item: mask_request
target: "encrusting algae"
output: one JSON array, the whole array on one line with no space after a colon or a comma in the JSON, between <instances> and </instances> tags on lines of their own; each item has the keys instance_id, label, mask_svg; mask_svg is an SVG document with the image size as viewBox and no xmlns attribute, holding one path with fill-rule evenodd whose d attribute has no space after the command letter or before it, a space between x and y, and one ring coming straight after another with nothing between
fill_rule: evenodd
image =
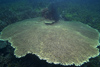
<instances>
[{"instance_id":1,"label":"encrusting algae","mask_svg":"<svg viewBox=\"0 0 100 67\"><path fill-rule=\"evenodd\" d=\"M46 25L45 22L47 21L42 18L33 18L35 19L30 19L19 22L17 22L13 24L9 25L5 28L2 31L0 36L0 40L4 40L2 41L8 40L11 44L11 46L15 48L15 53L14 51L15 56L20 58L20 57L24 56L28 53L31 53L36 55L41 59L45 60L49 63L59 64L64 65L71 65L76 64L74 65L79 66L83 64L84 63L89 61L89 58L98 56L99 54L99 49L97 47L99 43L99 32L95 29L91 28L91 27L80 22L71 21L67 21L59 20L58 23L56 23L52 25Z\"/></svg>"}]
</instances>

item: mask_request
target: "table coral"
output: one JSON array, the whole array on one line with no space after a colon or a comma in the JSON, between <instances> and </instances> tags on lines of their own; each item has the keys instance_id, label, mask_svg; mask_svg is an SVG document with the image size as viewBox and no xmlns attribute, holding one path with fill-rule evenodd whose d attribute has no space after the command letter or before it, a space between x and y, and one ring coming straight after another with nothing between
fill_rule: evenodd
<instances>
[{"instance_id":1,"label":"table coral","mask_svg":"<svg viewBox=\"0 0 100 67\"><path fill-rule=\"evenodd\" d=\"M79 66L86 62L89 62L89 58L98 56L99 54L99 49L95 47L97 47L99 43L99 32L95 29L91 28L91 27L80 22L72 21L67 21L59 20L58 23L56 23L52 25L46 25L45 23L46 21L42 18L36 18L32 19L28 19L23 21L17 22L13 24L9 25L3 29L0 36L0 40L4 40L2 41L8 40L15 49L14 55L15 53L16 57L20 57L19 58L26 55L28 53L36 54L39 58L45 60L49 63L59 64L64 65L69 65L76 64L74 65Z\"/></svg>"}]
</instances>

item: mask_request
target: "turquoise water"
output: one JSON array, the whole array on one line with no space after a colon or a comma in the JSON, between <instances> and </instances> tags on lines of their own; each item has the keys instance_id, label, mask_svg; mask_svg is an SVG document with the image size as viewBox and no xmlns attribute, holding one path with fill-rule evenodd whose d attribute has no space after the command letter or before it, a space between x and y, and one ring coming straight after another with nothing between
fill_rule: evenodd
<instances>
[{"instance_id":1,"label":"turquoise water","mask_svg":"<svg viewBox=\"0 0 100 67\"><path fill-rule=\"evenodd\" d=\"M59 19L62 19L66 21L79 21L83 23L87 24L96 29L99 31L100 31L100 0L0 0L0 31L8 25L13 23L27 19L29 19L37 17L41 17L42 15L42 10L46 8L46 7L50 7L53 2L53 6L51 6L56 8L50 8L50 10L55 10L51 12L55 13L54 12L57 14L52 16L55 18L52 18L53 20L58 19L57 16L58 17L60 18ZM0 44L4 44L8 46L1 48L0 51L0 67L67 67L67 66L57 65L52 64L48 64L47 62L42 60L41 62L38 57L30 54L26 56L19 59L17 58L15 58L14 53L13 55L14 50L10 45L9 47L10 44L8 42L6 43L0 41ZM100 56L97 57L89 60L91 61L89 62L84 64L80 67L100 67ZM73 64L72 66L68 66L69 67L75 67ZM9 45L7 45L8 43ZM99 46L98 48L100 48Z\"/></svg>"}]
</instances>

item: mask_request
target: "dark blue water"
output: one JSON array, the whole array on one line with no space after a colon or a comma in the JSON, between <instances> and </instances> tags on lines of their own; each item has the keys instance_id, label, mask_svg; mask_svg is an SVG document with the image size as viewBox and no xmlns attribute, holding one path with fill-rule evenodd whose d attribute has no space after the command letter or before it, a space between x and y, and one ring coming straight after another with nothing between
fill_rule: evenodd
<instances>
[{"instance_id":1,"label":"dark blue water","mask_svg":"<svg viewBox=\"0 0 100 67\"><path fill-rule=\"evenodd\" d=\"M38 17L44 17L42 10L45 10L47 8L49 9L49 13L46 16L46 18L51 19L57 21L61 19L61 20L70 21L79 21L83 23L87 24L96 29L99 31L100 31L100 0L0 0L0 30L1 32L7 25L20 21L27 19ZM14 50L10 45L10 43L6 42L4 42L0 41L0 44L3 44L6 46L2 46L0 45L0 67L67 67L67 66L57 65L52 64L48 64L46 61L40 60L37 56L33 55L30 54L24 57L20 58L19 59L14 56ZM93 59L90 59L90 62L86 63L79 67L100 67L100 56L97 57ZM72 66L68 66L69 67L75 67L73 64ZM98 48L100 49L99 45Z\"/></svg>"}]
</instances>

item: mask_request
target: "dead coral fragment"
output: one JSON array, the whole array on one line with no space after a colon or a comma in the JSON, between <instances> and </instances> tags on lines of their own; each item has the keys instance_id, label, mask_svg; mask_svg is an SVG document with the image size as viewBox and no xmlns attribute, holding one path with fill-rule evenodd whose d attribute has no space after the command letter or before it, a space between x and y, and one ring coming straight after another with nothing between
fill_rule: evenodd
<instances>
[{"instance_id":1,"label":"dead coral fragment","mask_svg":"<svg viewBox=\"0 0 100 67\"><path fill-rule=\"evenodd\" d=\"M44 21L46 22L46 21L40 18L34 18L36 19L31 19L15 23L8 26L2 31L0 36L1 40L8 40L12 45L15 49L15 53L16 57L20 57L24 56L28 53L36 54L41 59L47 60L47 62L56 64L69 65L76 64L74 65L78 66L82 65L84 62L88 62L90 57L97 57L95 56L99 55L99 50L96 48L99 43L99 32L91 27L80 22L69 21L65 21L67 22L61 20L57 23L52 25L46 25L45 26Z\"/></svg>"}]
</instances>

